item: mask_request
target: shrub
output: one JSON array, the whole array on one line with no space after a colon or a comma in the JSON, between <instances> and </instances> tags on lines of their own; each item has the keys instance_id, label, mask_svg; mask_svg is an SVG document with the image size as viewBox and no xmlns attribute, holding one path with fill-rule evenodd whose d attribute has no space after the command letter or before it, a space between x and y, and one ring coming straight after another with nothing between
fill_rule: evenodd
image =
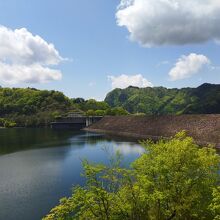
<instances>
[{"instance_id":1,"label":"shrub","mask_svg":"<svg viewBox=\"0 0 220 220\"><path fill-rule=\"evenodd\" d=\"M16 123L12 121L5 120L4 125L5 128L12 128L16 126Z\"/></svg>"},{"instance_id":2,"label":"shrub","mask_svg":"<svg viewBox=\"0 0 220 220\"><path fill-rule=\"evenodd\" d=\"M90 164L84 160L84 175L87 181L85 186L78 186L73 189L73 193L71 197L61 199L58 206L52 209L50 213L44 220L85 219L100 220L118 220L125 219L129 220L144 219L154 220L177 219L185 220L192 219L199 219L209 220L215 218L219 209L219 204L215 204L219 202L219 193L216 191L212 194L213 189L218 187L219 174L218 173L220 160L218 155L212 147L199 148L194 142L192 138L186 136L184 132L177 134L174 138L168 141L162 140L156 143L149 141L142 142L143 146L147 151L131 165L130 170L120 166L120 155L116 154L116 160L112 161L110 166L99 164Z\"/></svg>"}]
</instances>

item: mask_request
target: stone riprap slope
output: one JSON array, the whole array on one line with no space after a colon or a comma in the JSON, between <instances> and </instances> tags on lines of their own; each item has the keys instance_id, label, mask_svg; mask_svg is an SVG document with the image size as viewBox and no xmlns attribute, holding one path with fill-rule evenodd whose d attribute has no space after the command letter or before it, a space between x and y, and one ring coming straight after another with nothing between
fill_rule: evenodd
<instances>
[{"instance_id":1,"label":"stone riprap slope","mask_svg":"<svg viewBox=\"0 0 220 220\"><path fill-rule=\"evenodd\" d=\"M92 125L85 130L97 132L102 132L114 135L125 136L134 138L139 139L149 139L147 138L157 139L161 137L171 137L175 135L178 131L186 130L188 135L192 136L198 144L205 144L209 143L213 144L217 147L220 147L220 114L216 115L184 115L176 116L172 115L160 116L107 116L98 122Z\"/></svg>"}]
</instances>

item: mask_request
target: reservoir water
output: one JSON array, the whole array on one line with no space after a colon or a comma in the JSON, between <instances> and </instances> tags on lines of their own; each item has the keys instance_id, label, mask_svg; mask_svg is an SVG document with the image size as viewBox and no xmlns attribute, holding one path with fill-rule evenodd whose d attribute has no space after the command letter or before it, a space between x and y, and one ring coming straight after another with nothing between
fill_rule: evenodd
<instances>
[{"instance_id":1,"label":"reservoir water","mask_svg":"<svg viewBox=\"0 0 220 220\"><path fill-rule=\"evenodd\" d=\"M51 208L58 204L59 198L71 195L71 188L75 185L80 184L84 184L84 179L80 174L82 170L81 160L87 159L91 162L108 163L110 156L119 150L123 156L123 165L127 166L144 151L142 147L134 141L116 138L94 133L66 131L56 131L49 129L0 129L0 220L39 220L48 213Z\"/></svg>"}]
</instances>

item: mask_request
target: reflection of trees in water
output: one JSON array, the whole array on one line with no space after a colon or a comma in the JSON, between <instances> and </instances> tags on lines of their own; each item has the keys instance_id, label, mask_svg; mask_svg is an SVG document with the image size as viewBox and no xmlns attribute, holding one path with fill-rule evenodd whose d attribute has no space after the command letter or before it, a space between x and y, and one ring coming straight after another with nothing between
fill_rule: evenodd
<instances>
[{"instance_id":1,"label":"reflection of trees in water","mask_svg":"<svg viewBox=\"0 0 220 220\"><path fill-rule=\"evenodd\" d=\"M125 156L131 154L136 154L141 155L145 150L139 143L132 138L123 138L118 136L108 135L98 134L92 133L88 133L85 137L85 139L84 139L89 145L93 146L93 145L97 146L99 143L103 143L103 150L107 152L109 155L114 154L118 151L123 155ZM112 153L111 151L112 149Z\"/></svg>"},{"instance_id":2,"label":"reflection of trees in water","mask_svg":"<svg viewBox=\"0 0 220 220\"><path fill-rule=\"evenodd\" d=\"M108 143L117 142L129 142L129 145L133 145L133 144L135 145L139 142L136 139L127 137L123 137L117 136L106 134L100 134L87 132L84 138L84 139L87 143L92 144L90 145L96 144L100 142L102 142L104 141Z\"/></svg>"},{"instance_id":3,"label":"reflection of trees in water","mask_svg":"<svg viewBox=\"0 0 220 220\"><path fill-rule=\"evenodd\" d=\"M56 131L49 129L43 129L41 128L37 129L33 129L29 128L27 129L19 128L21 129L4 129L0 130L0 154L4 154L18 151L28 149L38 148L42 148L64 146L70 145L70 139L73 135L77 135L78 133L79 132L63 131Z\"/></svg>"},{"instance_id":4,"label":"reflection of trees in water","mask_svg":"<svg viewBox=\"0 0 220 220\"><path fill-rule=\"evenodd\" d=\"M113 142L127 141L123 138L112 136L82 131L60 130L56 130L40 128L36 129L36 128L21 128L17 129L0 129L0 154L5 154L23 150L40 148L59 147L70 146L76 149L80 148L85 147L85 145L95 146L99 143L105 142L110 144Z\"/></svg>"},{"instance_id":5,"label":"reflection of trees in water","mask_svg":"<svg viewBox=\"0 0 220 220\"><path fill-rule=\"evenodd\" d=\"M106 140L105 136L101 134L90 133L86 132L84 136L81 136L81 137L85 144L86 143L90 145L96 145L101 142L106 141Z\"/></svg>"}]
</instances>

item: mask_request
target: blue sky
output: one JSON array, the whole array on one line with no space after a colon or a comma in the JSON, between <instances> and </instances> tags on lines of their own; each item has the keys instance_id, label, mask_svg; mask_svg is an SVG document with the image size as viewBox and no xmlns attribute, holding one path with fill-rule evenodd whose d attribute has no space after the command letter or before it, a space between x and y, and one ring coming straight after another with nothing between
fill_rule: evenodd
<instances>
[{"instance_id":1,"label":"blue sky","mask_svg":"<svg viewBox=\"0 0 220 220\"><path fill-rule=\"evenodd\" d=\"M117 9L120 1L112 0L108 1L102 0L82 0L78 1L74 0L40 0L36 1L32 0L0 0L0 25L5 28L11 31L10 34L16 29L24 28L34 36L39 35L47 44L52 43L62 59L53 66L53 69L59 70L62 77L52 78L46 82L42 82L42 80L36 80L37 76L30 80L30 77L24 80L19 80L23 75L16 76L16 80L9 82L3 79L4 74L0 72L0 85L12 87L35 87L41 89L52 89L61 91L70 97L74 97L95 98L101 100L112 88L127 85L128 82L143 86L148 85L172 87L195 87L205 82L216 83L220 83L220 67L219 53L220 45L214 41L220 39L220 35L218 30L207 30L201 25L200 35L193 35L197 30L192 30L192 34L188 36L184 36L178 41L174 40L170 34L168 39L163 30L150 38L149 33L153 23L153 28L158 26L157 21L162 18L155 17L148 26L149 17L146 16L146 22L140 23L138 16L145 13L144 7L148 8L152 0L137 0L129 5L124 5ZM0 61L4 64L3 68L7 70L4 62L9 63L14 62L13 65L26 66L27 62L18 63L18 57L6 62L8 57L2 52L0 52ZM189 69L179 70L187 65L191 66L192 62L195 64L194 69ZM206 31L211 33L204 39L198 38ZM41 67L50 66L49 60L40 63ZM209 16L219 20L220 16L210 12ZM143 9L135 10L135 6L142 3ZM182 22L188 22L184 20L176 24L170 24L170 26L175 25L181 26ZM219 5L213 5L213 9L218 9ZM122 13L116 17L116 13L121 10ZM4 45L0 42L0 51ZM198 4L198 0L193 0L197 3L196 8ZM187 30L181 30L184 34ZM160 5L164 8L168 6ZM119 81L124 79L124 83ZM13 66L14 71L17 67Z\"/></svg>"}]
</instances>

